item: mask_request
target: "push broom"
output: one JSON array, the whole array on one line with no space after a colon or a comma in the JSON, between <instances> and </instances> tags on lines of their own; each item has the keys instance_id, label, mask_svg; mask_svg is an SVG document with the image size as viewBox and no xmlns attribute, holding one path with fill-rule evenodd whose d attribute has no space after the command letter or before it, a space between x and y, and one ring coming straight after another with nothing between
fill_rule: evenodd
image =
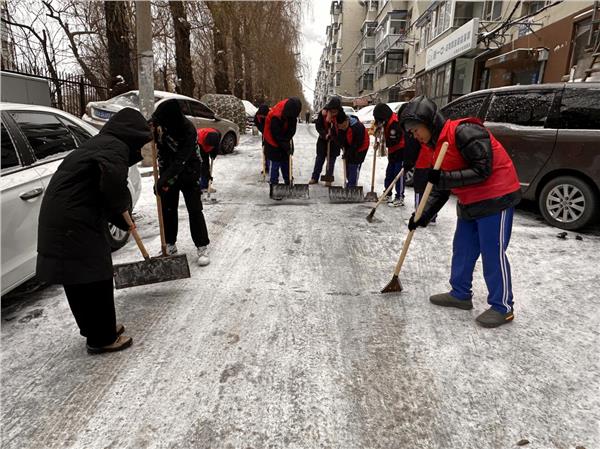
<instances>
[{"instance_id":1,"label":"push broom","mask_svg":"<svg viewBox=\"0 0 600 449\"><path fill-rule=\"evenodd\" d=\"M411 230L407 236L405 241L391 281L381 290L381 293L400 292L404 289L399 279L399 275L411 242L415 230ZM416 221L421 217L427 201L433 187L433 184L428 182L426 186L425 191L417 209L414 220ZM438 170L440 168L448 148L448 143L444 142L437 158L433 169Z\"/></svg>"}]
</instances>

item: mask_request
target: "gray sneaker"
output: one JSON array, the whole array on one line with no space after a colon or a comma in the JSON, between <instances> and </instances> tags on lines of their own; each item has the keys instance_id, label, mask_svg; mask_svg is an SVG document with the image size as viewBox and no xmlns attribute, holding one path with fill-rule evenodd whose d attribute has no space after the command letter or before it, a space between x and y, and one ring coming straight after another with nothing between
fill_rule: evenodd
<instances>
[{"instance_id":1,"label":"gray sneaker","mask_svg":"<svg viewBox=\"0 0 600 449\"><path fill-rule=\"evenodd\" d=\"M514 315L512 311L504 314L497 311L492 308L490 308L484 312L477 317L476 320L482 327L491 328L497 327L510 322L514 319Z\"/></svg>"},{"instance_id":2,"label":"gray sneaker","mask_svg":"<svg viewBox=\"0 0 600 449\"><path fill-rule=\"evenodd\" d=\"M448 293L443 293L439 294L433 295L430 298L430 302L436 305L444 307L453 307L465 310L469 310L473 308L473 304L471 299L465 300L461 300L454 297Z\"/></svg>"}]
</instances>

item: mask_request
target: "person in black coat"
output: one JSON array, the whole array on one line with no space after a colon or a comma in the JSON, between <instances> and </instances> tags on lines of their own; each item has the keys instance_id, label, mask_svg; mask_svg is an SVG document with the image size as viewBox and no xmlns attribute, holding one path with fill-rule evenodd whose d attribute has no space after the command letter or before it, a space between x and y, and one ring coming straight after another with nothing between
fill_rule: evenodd
<instances>
[{"instance_id":1,"label":"person in black coat","mask_svg":"<svg viewBox=\"0 0 600 449\"><path fill-rule=\"evenodd\" d=\"M208 255L208 246L210 242L204 216L201 195L202 158L197 142L198 136L196 128L184 115L176 99L171 99L160 104L156 109L151 119L155 130L155 137L157 141L160 176L154 190L162 197L162 209L167 250L169 256L177 253L178 216L179 192L183 194L189 217L191 237L197 249L197 264L204 267L210 263Z\"/></svg>"},{"instance_id":2,"label":"person in black coat","mask_svg":"<svg viewBox=\"0 0 600 449\"><path fill-rule=\"evenodd\" d=\"M40 280L53 284L62 284L70 306L82 336L87 338L88 353L118 351L131 345L132 338L121 335L125 327L116 324L113 290L113 270L110 245L107 234L108 221L125 230L130 229L121 214L129 210L131 200L127 185L128 168L142 160L141 149L151 138L150 128L142 115L134 109L125 108L114 115L104 126L98 134L70 153L61 164L51 179L41 205L38 229L38 253L36 274Z\"/></svg>"},{"instance_id":3,"label":"person in black coat","mask_svg":"<svg viewBox=\"0 0 600 449\"><path fill-rule=\"evenodd\" d=\"M337 125L338 121L343 122L346 117L343 111L339 97L332 97L327 105L321 110L315 123L315 127L319 135L316 146L316 154L314 167L309 184L318 184L324 163L326 166L326 175L333 177L336 160L340 153L340 147L337 140L337 135L338 129ZM331 186L331 182L326 182L325 186ZM329 161L327 149L329 145Z\"/></svg>"}]
</instances>

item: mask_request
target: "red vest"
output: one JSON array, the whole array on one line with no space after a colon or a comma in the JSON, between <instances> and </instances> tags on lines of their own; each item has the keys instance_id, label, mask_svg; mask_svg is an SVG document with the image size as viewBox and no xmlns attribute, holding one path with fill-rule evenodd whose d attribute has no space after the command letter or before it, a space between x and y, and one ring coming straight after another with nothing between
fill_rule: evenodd
<instances>
[{"instance_id":1,"label":"red vest","mask_svg":"<svg viewBox=\"0 0 600 449\"><path fill-rule=\"evenodd\" d=\"M201 128L203 129L198 129L197 132L198 139L197 141L203 152L208 153L210 153L213 149L213 147L206 144L206 139L209 133L218 133L218 130L211 128Z\"/></svg>"},{"instance_id":2,"label":"red vest","mask_svg":"<svg viewBox=\"0 0 600 449\"><path fill-rule=\"evenodd\" d=\"M418 157L415 163L415 169L429 169L433 167L434 163L433 158L434 150L425 144L421 144Z\"/></svg>"},{"instance_id":3,"label":"red vest","mask_svg":"<svg viewBox=\"0 0 600 449\"><path fill-rule=\"evenodd\" d=\"M289 99L284 99L275 105L269 112L266 117L263 135L264 139L270 146L278 148L278 145L272 134L271 129L271 121L274 116L281 120L284 108L288 100ZM287 128L287 122L284 122L284 130L288 129Z\"/></svg>"},{"instance_id":4,"label":"red vest","mask_svg":"<svg viewBox=\"0 0 600 449\"><path fill-rule=\"evenodd\" d=\"M370 141L370 137L366 129L364 131L364 136L363 141L359 148L357 150L358 153L361 153L367 151L369 147ZM347 144L351 144L353 139L353 137L352 126L348 126L347 130L346 131L346 140ZM361 122L356 121L359 123Z\"/></svg>"},{"instance_id":5,"label":"red vest","mask_svg":"<svg viewBox=\"0 0 600 449\"><path fill-rule=\"evenodd\" d=\"M385 130L385 135L388 139L390 135L390 130L391 126L395 123L397 124L399 121L396 113L393 113L391 117L386 125ZM404 148L405 144L404 136L402 132L402 134L399 143L391 147L388 147L388 154L392 154Z\"/></svg>"},{"instance_id":6,"label":"red vest","mask_svg":"<svg viewBox=\"0 0 600 449\"><path fill-rule=\"evenodd\" d=\"M520 189L520 184L512 161L501 143L488 131L492 148L492 173L485 181L472 185L450 189L456 195L460 203L466 205L489 199L498 198ZM457 127L463 123L475 123L482 124L479 120L471 118L457 120L447 120L438 138L433 160L436 160L443 142L447 141L449 146L441 167L441 171L451 171L465 169L469 167L456 146L455 135Z\"/></svg>"}]
</instances>

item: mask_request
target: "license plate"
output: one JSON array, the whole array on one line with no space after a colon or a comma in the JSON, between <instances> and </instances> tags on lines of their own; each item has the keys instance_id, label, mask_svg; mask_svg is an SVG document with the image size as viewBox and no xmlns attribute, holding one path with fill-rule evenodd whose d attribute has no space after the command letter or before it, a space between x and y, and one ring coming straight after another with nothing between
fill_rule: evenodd
<instances>
[{"instance_id":1,"label":"license plate","mask_svg":"<svg viewBox=\"0 0 600 449\"><path fill-rule=\"evenodd\" d=\"M95 109L94 111L94 115L99 118L107 120L114 114L111 112L98 109Z\"/></svg>"}]
</instances>

